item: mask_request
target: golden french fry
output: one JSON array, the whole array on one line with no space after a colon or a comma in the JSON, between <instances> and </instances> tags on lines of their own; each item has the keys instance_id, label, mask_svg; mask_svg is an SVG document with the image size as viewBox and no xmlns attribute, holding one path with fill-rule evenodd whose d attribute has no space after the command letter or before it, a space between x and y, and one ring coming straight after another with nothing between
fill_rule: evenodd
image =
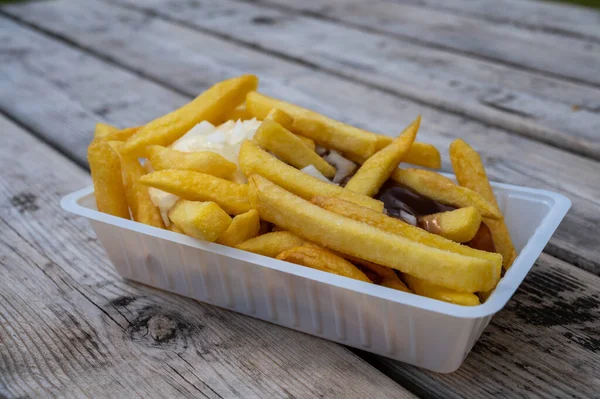
<instances>
[{"instance_id":1,"label":"golden french fry","mask_svg":"<svg viewBox=\"0 0 600 399\"><path fill-rule=\"evenodd\" d=\"M248 212L235 216L227 230L218 238L217 242L220 244L234 247L239 244L258 235L260 227L260 219L257 211L251 208Z\"/></svg>"},{"instance_id":2,"label":"golden french fry","mask_svg":"<svg viewBox=\"0 0 600 399\"><path fill-rule=\"evenodd\" d=\"M310 110L254 92L249 92L246 101L247 108L257 119L264 120L271 109L280 109L292 117L294 121L291 130L296 133L314 140L327 148L335 149L347 154L351 154L366 159L374 153L377 139L374 134L342 123Z\"/></svg>"},{"instance_id":3,"label":"golden french fry","mask_svg":"<svg viewBox=\"0 0 600 399\"><path fill-rule=\"evenodd\" d=\"M435 172L424 170L423 169L398 169L393 172L392 179L426 197L446 205L454 206L458 208L473 206L479 211L482 216L494 219L501 219L502 216L498 209L476 192L467 188L455 185L446 178Z\"/></svg>"},{"instance_id":4,"label":"golden french fry","mask_svg":"<svg viewBox=\"0 0 600 399\"><path fill-rule=\"evenodd\" d=\"M450 146L450 156L452 164L457 180L460 185L468 188L480 194L499 211L498 205L479 154L475 150L462 140L456 139ZM504 260L503 264L505 269L509 268L516 257L516 252L507 227L503 219L495 220L483 219L491 232L497 251L503 255Z\"/></svg>"},{"instance_id":5,"label":"golden french fry","mask_svg":"<svg viewBox=\"0 0 600 399\"><path fill-rule=\"evenodd\" d=\"M473 239L480 227L482 218L478 210L474 207L458 208L453 211L442 212L424 216L418 218L418 225L431 233L439 235L455 242L464 243Z\"/></svg>"},{"instance_id":6,"label":"golden french fry","mask_svg":"<svg viewBox=\"0 0 600 399\"><path fill-rule=\"evenodd\" d=\"M137 127L132 127L119 130L110 133L106 135L103 139L109 141L119 141L123 142L127 140L132 136L138 131L141 129L141 125Z\"/></svg>"},{"instance_id":7,"label":"golden french fry","mask_svg":"<svg viewBox=\"0 0 600 399\"><path fill-rule=\"evenodd\" d=\"M94 139L105 139L106 136L110 135L110 134L118 131L119 129L111 125L103 123L97 123L95 127L94 134Z\"/></svg>"},{"instance_id":8,"label":"golden french fry","mask_svg":"<svg viewBox=\"0 0 600 399\"><path fill-rule=\"evenodd\" d=\"M383 203L370 197L364 196L343 188L336 185L324 182L284 163L260 148L254 142L247 140L242 144L239 155L239 161L240 167L246 175L257 174L263 176L299 196L306 199L310 199L315 196L319 195L343 198L378 211L383 211Z\"/></svg>"},{"instance_id":9,"label":"golden french fry","mask_svg":"<svg viewBox=\"0 0 600 399\"><path fill-rule=\"evenodd\" d=\"M364 273L351 263L328 250L312 246L299 246L284 251L275 258L282 260L304 266L355 279L367 282L372 282Z\"/></svg>"},{"instance_id":10,"label":"golden french fry","mask_svg":"<svg viewBox=\"0 0 600 399\"><path fill-rule=\"evenodd\" d=\"M376 195L383 184L388 180L392 173L397 167L411 147L414 141L420 125L421 118L419 117L409 125L398 137L398 138L366 160L356 173L347 183L345 188L367 196L372 196Z\"/></svg>"},{"instance_id":11,"label":"golden french fry","mask_svg":"<svg viewBox=\"0 0 600 399\"><path fill-rule=\"evenodd\" d=\"M208 151L184 152L161 146L155 145L147 147L147 156L153 166L154 170L173 169L189 170L208 174L225 179L230 180L233 174L237 169L236 165L215 152Z\"/></svg>"},{"instance_id":12,"label":"golden french fry","mask_svg":"<svg viewBox=\"0 0 600 399\"><path fill-rule=\"evenodd\" d=\"M180 200L176 204L169 212L169 217L172 222L187 235L195 238L213 242L219 238L227 229L230 225L232 221L230 216L214 202L200 202L184 200Z\"/></svg>"},{"instance_id":13,"label":"golden french fry","mask_svg":"<svg viewBox=\"0 0 600 399\"><path fill-rule=\"evenodd\" d=\"M359 205L338 198L314 197L311 202L326 210L351 219L368 224L379 229L413 240L419 243L445 251L453 252L464 256L481 258L490 262L497 266L497 273L500 274L501 257L497 254L478 250L456 243L445 238L428 232L420 228L416 227L397 219L393 218Z\"/></svg>"},{"instance_id":14,"label":"golden french fry","mask_svg":"<svg viewBox=\"0 0 600 399\"><path fill-rule=\"evenodd\" d=\"M171 223L168 229L172 231L180 234L185 234L185 232L174 224L175 223Z\"/></svg>"},{"instance_id":15,"label":"golden french fry","mask_svg":"<svg viewBox=\"0 0 600 399\"><path fill-rule=\"evenodd\" d=\"M410 293L411 291L398 276L394 270L388 267L379 265L362 259L346 255L346 259L363 267L363 270L367 270L376 275L379 280L377 284L390 288Z\"/></svg>"},{"instance_id":16,"label":"golden french fry","mask_svg":"<svg viewBox=\"0 0 600 399\"><path fill-rule=\"evenodd\" d=\"M429 246L334 213L321 208L289 192L258 175L251 175L249 179L249 199L253 208L257 209L261 218L287 229L303 238L327 248L399 270L438 285L462 292L484 291L493 287L500 278L501 256L493 254L498 256L497 264L485 259L467 256Z\"/></svg>"},{"instance_id":17,"label":"golden french fry","mask_svg":"<svg viewBox=\"0 0 600 399\"><path fill-rule=\"evenodd\" d=\"M156 119L148 123L127 140L124 151L136 155L142 155L146 146L156 144L166 146L175 141L198 123L205 120L213 123L217 122L243 102L246 95L249 91L255 90L258 84L258 78L253 75L242 75L242 76L226 80L216 84L187 104L177 110Z\"/></svg>"},{"instance_id":18,"label":"golden french fry","mask_svg":"<svg viewBox=\"0 0 600 399\"><path fill-rule=\"evenodd\" d=\"M131 218L127 202L123 180L120 157L117 151L107 142L103 140L93 140L88 149L87 156L94 186L94 193L98 210L102 212L127 219Z\"/></svg>"},{"instance_id":19,"label":"golden french fry","mask_svg":"<svg viewBox=\"0 0 600 399\"><path fill-rule=\"evenodd\" d=\"M336 170L333 166L328 163L315 152L306 146L299 137L290 132L276 122L267 119L262 122L255 134L254 139L261 147L267 150L285 162L299 169L303 168L310 165L314 165L323 175L331 179L335 176Z\"/></svg>"},{"instance_id":20,"label":"golden french fry","mask_svg":"<svg viewBox=\"0 0 600 399\"><path fill-rule=\"evenodd\" d=\"M281 110L277 108L274 108L270 110L264 120L270 120L277 123L287 130L291 130L293 125L294 120L292 116Z\"/></svg>"},{"instance_id":21,"label":"golden french fry","mask_svg":"<svg viewBox=\"0 0 600 399\"><path fill-rule=\"evenodd\" d=\"M236 248L250 252L274 258L279 254L284 251L291 248L303 245L307 241L288 231L278 231L276 232L267 233L247 240L237 245Z\"/></svg>"},{"instance_id":22,"label":"golden french fry","mask_svg":"<svg viewBox=\"0 0 600 399\"><path fill-rule=\"evenodd\" d=\"M155 206L150 197L147 186L140 183L139 180L146 172L139 162L137 158L124 154L121 158L125 191L131 214L134 220L154 227L165 228L160 212L159 208Z\"/></svg>"},{"instance_id":23,"label":"golden french fry","mask_svg":"<svg viewBox=\"0 0 600 399\"><path fill-rule=\"evenodd\" d=\"M315 151L316 149L316 145L315 141L306 137L300 135L296 135L304 144L312 150Z\"/></svg>"},{"instance_id":24,"label":"golden french fry","mask_svg":"<svg viewBox=\"0 0 600 399\"><path fill-rule=\"evenodd\" d=\"M253 118L253 117L248 111L244 103L236 108L226 115L223 119L223 121L234 120L232 121L245 120L249 120Z\"/></svg>"},{"instance_id":25,"label":"golden french fry","mask_svg":"<svg viewBox=\"0 0 600 399\"><path fill-rule=\"evenodd\" d=\"M436 147L430 144L415 141L410 149L404 157L402 162L433 169L439 169L441 166L441 156ZM385 135L377 134L377 145L376 147L378 151L390 144L393 140L393 138ZM365 160L364 159L357 162L362 164Z\"/></svg>"},{"instance_id":26,"label":"golden french fry","mask_svg":"<svg viewBox=\"0 0 600 399\"><path fill-rule=\"evenodd\" d=\"M213 201L225 210L227 213L235 215L250 211L250 206L247 195L248 185L237 184L208 174L185 170L168 169L154 172L141 177L139 181L145 185L159 189L191 201Z\"/></svg>"},{"instance_id":27,"label":"golden french fry","mask_svg":"<svg viewBox=\"0 0 600 399\"><path fill-rule=\"evenodd\" d=\"M427 297L455 304L467 306L476 306L480 304L479 298L474 293L459 292L446 288L435 285L407 274L403 274L403 278L414 293Z\"/></svg>"}]
</instances>

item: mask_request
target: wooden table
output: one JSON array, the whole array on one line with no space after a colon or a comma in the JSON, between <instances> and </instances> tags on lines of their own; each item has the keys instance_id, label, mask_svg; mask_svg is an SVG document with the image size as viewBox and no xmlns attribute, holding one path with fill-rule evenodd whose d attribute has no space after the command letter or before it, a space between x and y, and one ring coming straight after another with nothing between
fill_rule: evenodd
<instances>
[{"instance_id":1,"label":"wooden table","mask_svg":"<svg viewBox=\"0 0 600 399\"><path fill-rule=\"evenodd\" d=\"M600 125L600 14L591 10L528 0L414 0L400 1L323 0L303 1L267 0L255 2L232 0L58 0L0 7L0 224L0 397L238 397L508 397L600 397ZM125 127L142 123L179 106L216 81L244 72L260 75L262 91L318 110L346 122L392 134L418 114L423 114L421 139L446 148L451 140L460 136L482 152L491 179L563 192L573 200L573 207L514 298L494 319L460 370L450 375L436 374L120 279L86 221L60 210L59 198L90 183L85 156L95 122L102 121ZM446 155L443 170L451 169Z\"/></svg>"}]
</instances>

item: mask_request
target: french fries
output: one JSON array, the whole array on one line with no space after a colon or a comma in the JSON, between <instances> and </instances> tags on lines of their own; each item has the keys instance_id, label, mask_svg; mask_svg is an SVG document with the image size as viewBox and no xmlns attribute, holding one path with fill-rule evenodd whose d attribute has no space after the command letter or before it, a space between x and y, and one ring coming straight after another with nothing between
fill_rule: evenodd
<instances>
[{"instance_id":1,"label":"french fries","mask_svg":"<svg viewBox=\"0 0 600 399\"><path fill-rule=\"evenodd\" d=\"M87 157L91 172L94 188L95 197L98 210L111 215L129 219L130 214L124 187L122 174L120 157L117 151L107 142L103 140L94 140L88 148Z\"/></svg>"},{"instance_id":2,"label":"french fries","mask_svg":"<svg viewBox=\"0 0 600 399\"><path fill-rule=\"evenodd\" d=\"M459 292L435 285L407 274L404 274L403 277L409 287L414 293L431 298L451 303L467 306L476 306L480 304L479 298L475 294L471 293Z\"/></svg>"},{"instance_id":3,"label":"french fries","mask_svg":"<svg viewBox=\"0 0 600 399\"><path fill-rule=\"evenodd\" d=\"M315 196L327 196L343 198L378 211L383 211L383 203L372 198L358 194L333 184L324 182L284 163L260 148L254 143L248 140L242 144L239 155L239 163L242 170L246 175L257 174L263 176L293 193L305 199L309 199Z\"/></svg>"},{"instance_id":4,"label":"french fries","mask_svg":"<svg viewBox=\"0 0 600 399\"><path fill-rule=\"evenodd\" d=\"M247 212L238 215L234 217L230 225L224 233L218 238L217 243L224 245L234 247L239 244L258 235L260 228L260 220L257 210L252 209Z\"/></svg>"},{"instance_id":5,"label":"french fries","mask_svg":"<svg viewBox=\"0 0 600 399\"><path fill-rule=\"evenodd\" d=\"M442 212L421 217L418 219L420 227L430 232L459 243L464 243L470 241L474 238L480 227L482 218L478 210L474 207L458 208L453 211Z\"/></svg>"},{"instance_id":6,"label":"french fries","mask_svg":"<svg viewBox=\"0 0 600 399\"><path fill-rule=\"evenodd\" d=\"M94 132L94 139L103 139L110 134L118 131L119 129L111 125L104 123L100 122L96 124Z\"/></svg>"},{"instance_id":7,"label":"french fries","mask_svg":"<svg viewBox=\"0 0 600 399\"><path fill-rule=\"evenodd\" d=\"M420 115L415 121L408 126L398 138L366 160L356 173L347 183L345 188L367 196L372 196L376 195L381 187L389 178L392 173L397 167L411 147L414 141L420 125Z\"/></svg>"},{"instance_id":8,"label":"french fries","mask_svg":"<svg viewBox=\"0 0 600 399\"><path fill-rule=\"evenodd\" d=\"M127 140L124 151L136 155L143 155L146 146L155 144L167 146L176 140L198 123L204 120L215 123L221 119L243 102L247 93L257 88L258 80L255 75L242 75L242 76L220 82L201 94L195 99L177 110L156 119L148 123Z\"/></svg>"},{"instance_id":9,"label":"french fries","mask_svg":"<svg viewBox=\"0 0 600 399\"><path fill-rule=\"evenodd\" d=\"M450 156L454 172L460 185L468 188L480 194L499 211L498 205L480 157L475 150L462 140L456 139L450 146ZM516 257L516 252L506 225L503 219L495 220L485 219L484 222L490 229L493 239L497 251L503 255L503 265L505 269L509 269Z\"/></svg>"},{"instance_id":10,"label":"french fries","mask_svg":"<svg viewBox=\"0 0 600 399\"><path fill-rule=\"evenodd\" d=\"M441 155L434 146L415 141L421 120L417 118L396 139L344 124L315 112L256 92L258 81L255 75L245 75L218 83L181 108L141 126L121 129L102 123L97 124L88 152L98 209L104 212L182 234L358 280L465 306L475 306L488 297L500 279L502 267L508 268L517 255L478 154L460 139L451 144L450 155L459 185L435 172L419 169L397 169L400 162L436 169L441 167Z\"/></svg>"},{"instance_id":11,"label":"french fries","mask_svg":"<svg viewBox=\"0 0 600 399\"><path fill-rule=\"evenodd\" d=\"M485 291L494 286L500 277L500 269L492 262L481 258L471 257L427 246L422 244L325 210L287 191L259 175L252 175L249 179L249 198L253 208L258 210L261 218L287 229L303 238L330 249L396 269L441 286L462 292Z\"/></svg>"},{"instance_id":12,"label":"french fries","mask_svg":"<svg viewBox=\"0 0 600 399\"><path fill-rule=\"evenodd\" d=\"M127 200L133 220L152 226L161 228L165 228L159 209L153 203L150 197L149 188L138 181L146 172L137 159L125 154L121 158L124 185Z\"/></svg>"},{"instance_id":13,"label":"french fries","mask_svg":"<svg viewBox=\"0 0 600 399\"><path fill-rule=\"evenodd\" d=\"M372 282L364 273L351 263L331 252L323 248L319 248L312 246L299 246L284 251L275 258L282 260L320 270L366 282Z\"/></svg>"},{"instance_id":14,"label":"french fries","mask_svg":"<svg viewBox=\"0 0 600 399\"><path fill-rule=\"evenodd\" d=\"M274 258L279 254L288 249L300 246L306 243L307 241L288 231L278 231L276 232L267 233L247 240L237 245L236 248L242 250Z\"/></svg>"},{"instance_id":15,"label":"french fries","mask_svg":"<svg viewBox=\"0 0 600 399\"><path fill-rule=\"evenodd\" d=\"M157 145L147 146L147 156L154 170L173 169L189 170L208 174L225 179L231 180L233 173L237 170L237 166L220 155L216 153L208 151L186 152L179 151Z\"/></svg>"},{"instance_id":16,"label":"french fries","mask_svg":"<svg viewBox=\"0 0 600 399\"><path fill-rule=\"evenodd\" d=\"M479 211L482 216L492 219L501 219L502 215L497 208L490 203L478 193L467 188L455 185L446 178L434 172L418 169L398 169L391 175L392 179L426 197L430 198L443 204L454 206L459 208L473 206Z\"/></svg>"},{"instance_id":17,"label":"french fries","mask_svg":"<svg viewBox=\"0 0 600 399\"><path fill-rule=\"evenodd\" d=\"M169 169L154 172L141 177L139 181L144 184L176 195L179 197L192 201L213 201L225 210L227 213L235 215L250 211L250 206L247 193L248 188L247 185L238 184L207 174L186 170L179 170Z\"/></svg>"},{"instance_id":18,"label":"french fries","mask_svg":"<svg viewBox=\"0 0 600 399\"><path fill-rule=\"evenodd\" d=\"M491 253L474 249L449 240L416 227L402 221L372 210L338 198L314 197L311 202L324 209L345 217L361 222L380 229L431 247L446 251L452 252L469 257L476 257L490 262L496 266L495 274L500 274L501 262L501 256L495 253Z\"/></svg>"},{"instance_id":19,"label":"french fries","mask_svg":"<svg viewBox=\"0 0 600 399\"><path fill-rule=\"evenodd\" d=\"M264 120L271 109L279 109L290 115L293 119L292 131L296 133L314 140L325 147L334 149L366 159L375 153L377 140L374 134L342 123L334 120L310 110L251 91L246 98L246 104L249 111L258 119Z\"/></svg>"},{"instance_id":20,"label":"french fries","mask_svg":"<svg viewBox=\"0 0 600 399\"><path fill-rule=\"evenodd\" d=\"M299 137L290 132L273 120L266 119L260 126L255 133L254 140L263 148L267 150L282 160L298 169L301 169L312 164L325 176L331 179L335 176L336 170L333 166L328 163L315 152L306 146Z\"/></svg>"},{"instance_id":21,"label":"french fries","mask_svg":"<svg viewBox=\"0 0 600 399\"><path fill-rule=\"evenodd\" d=\"M292 129L294 119L293 117L281 110L277 108L272 108L268 113L264 120L266 121L269 120L277 123L285 129L289 131Z\"/></svg>"},{"instance_id":22,"label":"french fries","mask_svg":"<svg viewBox=\"0 0 600 399\"><path fill-rule=\"evenodd\" d=\"M169 217L172 222L187 235L199 239L210 241L215 241L225 232L232 222L231 218L226 212L213 202L198 202L194 201L180 200L169 212Z\"/></svg>"}]
</instances>

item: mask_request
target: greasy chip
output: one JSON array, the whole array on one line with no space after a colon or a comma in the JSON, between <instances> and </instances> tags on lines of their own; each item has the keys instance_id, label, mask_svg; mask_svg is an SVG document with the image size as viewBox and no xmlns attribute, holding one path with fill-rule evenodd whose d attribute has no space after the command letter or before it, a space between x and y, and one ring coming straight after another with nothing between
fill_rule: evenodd
<instances>
[{"instance_id":1,"label":"greasy chip","mask_svg":"<svg viewBox=\"0 0 600 399\"><path fill-rule=\"evenodd\" d=\"M478 210L474 207L458 208L452 211L442 212L424 216L418 218L419 226L432 233L437 234L448 239L456 242L463 243L470 241L474 238L480 227L482 218Z\"/></svg>"},{"instance_id":2,"label":"greasy chip","mask_svg":"<svg viewBox=\"0 0 600 399\"><path fill-rule=\"evenodd\" d=\"M101 140L95 140L89 145L87 154L94 187L94 191L97 207L99 211L112 215L124 218L129 219L130 215L124 188L122 174L120 157L118 153L108 142Z\"/></svg>"},{"instance_id":3,"label":"greasy chip","mask_svg":"<svg viewBox=\"0 0 600 399\"><path fill-rule=\"evenodd\" d=\"M484 291L494 286L500 277L500 258L497 265L485 259L467 256L431 247L331 212L312 204L257 175L252 175L249 179L249 198L253 208L258 210L261 218L284 228L304 238L327 248L399 270L435 284L463 292Z\"/></svg>"},{"instance_id":4,"label":"greasy chip","mask_svg":"<svg viewBox=\"0 0 600 399\"><path fill-rule=\"evenodd\" d=\"M457 180L460 185L468 188L480 194L499 211L498 205L480 157L475 150L462 140L458 139L450 145L450 156L452 164ZM490 229L493 239L497 251L503 255L503 264L505 269L509 268L516 257L516 252L507 227L503 219L495 220L485 219L484 222Z\"/></svg>"},{"instance_id":5,"label":"greasy chip","mask_svg":"<svg viewBox=\"0 0 600 399\"><path fill-rule=\"evenodd\" d=\"M435 172L419 169L410 169L398 169L393 172L392 179L426 197L443 204L454 206L459 208L473 206L480 212L482 216L494 219L500 219L502 216L498 209L488 202L478 193L467 188L455 185L443 176Z\"/></svg>"},{"instance_id":6,"label":"greasy chip","mask_svg":"<svg viewBox=\"0 0 600 399\"><path fill-rule=\"evenodd\" d=\"M257 174L263 176L299 196L306 199L310 199L315 196L319 195L344 198L348 200L379 211L383 211L383 203L372 198L358 194L333 184L324 182L297 169L284 163L265 151L259 148L256 144L251 141L245 141L241 147L239 155L239 161L240 167L246 175Z\"/></svg>"},{"instance_id":7,"label":"greasy chip","mask_svg":"<svg viewBox=\"0 0 600 399\"><path fill-rule=\"evenodd\" d=\"M293 125L293 117L278 108L274 108L270 110L264 120L269 120L277 123L287 130L291 130Z\"/></svg>"},{"instance_id":8,"label":"greasy chip","mask_svg":"<svg viewBox=\"0 0 600 399\"><path fill-rule=\"evenodd\" d=\"M366 160L351 179L347 183L345 188L367 196L372 196L376 195L381 187L389 178L413 144L420 125L420 116L412 123L400 134L398 138Z\"/></svg>"},{"instance_id":9,"label":"greasy chip","mask_svg":"<svg viewBox=\"0 0 600 399\"><path fill-rule=\"evenodd\" d=\"M247 212L250 208L247 195L248 185L235 183L210 175L193 171L168 169L154 172L141 177L140 182L144 184L167 192L191 201L212 201L216 203L228 213L235 215Z\"/></svg>"},{"instance_id":10,"label":"greasy chip","mask_svg":"<svg viewBox=\"0 0 600 399\"><path fill-rule=\"evenodd\" d=\"M300 246L286 250L279 254L276 258L282 260L339 275L367 282L372 282L366 275L350 262L323 248L319 248L314 246Z\"/></svg>"},{"instance_id":11,"label":"greasy chip","mask_svg":"<svg viewBox=\"0 0 600 399\"><path fill-rule=\"evenodd\" d=\"M224 233L232 222L231 218L226 212L213 202L200 202L181 200L169 211L169 218L178 228L182 230L188 235L195 238L210 241L214 241Z\"/></svg>"},{"instance_id":12,"label":"greasy chip","mask_svg":"<svg viewBox=\"0 0 600 399\"><path fill-rule=\"evenodd\" d=\"M476 306L480 304L479 298L475 294L471 293L459 292L446 288L435 285L407 274L403 274L404 279L412 291L416 294L439 300L465 306Z\"/></svg>"},{"instance_id":13,"label":"greasy chip","mask_svg":"<svg viewBox=\"0 0 600 399\"><path fill-rule=\"evenodd\" d=\"M230 225L224 233L218 238L217 242L220 244L234 247L239 244L258 235L260 227L260 222L258 212L252 209L247 212L238 215L234 217Z\"/></svg>"},{"instance_id":14,"label":"greasy chip","mask_svg":"<svg viewBox=\"0 0 600 399\"><path fill-rule=\"evenodd\" d=\"M190 102L177 110L153 120L144 126L126 141L125 152L141 155L146 146L154 144L166 146L172 143L201 121L208 121L215 124L243 102L246 95L249 91L255 90L258 84L258 78L253 75L242 75L242 76L223 81L213 86Z\"/></svg>"},{"instance_id":15,"label":"greasy chip","mask_svg":"<svg viewBox=\"0 0 600 399\"><path fill-rule=\"evenodd\" d=\"M105 137L112 133L117 132L119 129L111 125L103 123L97 123L95 127L94 134L94 139L105 139Z\"/></svg>"},{"instance_id":16,"label":"greasy chip","mask_svg":"<svg viewBox=\"0 0 600 399\"><path fill-rule=\"evenodd\" d=\"M147 156L154 170L173 169L189 170L213 175L214 176L230 180L233 174L237 169L236 165L215 152L207 151L185 152L179 151L161 146L155 145L147 147Z\"/></svg>"},{"instance_id":17,"label":"greasy chip","mask_svg":"<svg viewBox=\"0 0 600 399\"><path fill-rule=\"evenodd\" d=\"M261 147L275 155L279 159L293 166L298 169L302 169L307 166L312 165L316 167L324 176L331 178L335 177L336 169L322 158L313 150L306 146L299 137L288 131L283 126L272 120L266 119L259 127L255 134L254 139Z\"/></svg>"},{"instance_id":18,"label":"greasy chip","mask_svg":"<svg viewBox=\"0 0 600 399\"><path fill-rule=\"evenodd\" d=\"M278 231L261 235L247 240L237 245L236 248L242 250L274 258L279 254L284 251L291 248L303 245L307 241L288 231Z\"/></svg>"}]
</instances>

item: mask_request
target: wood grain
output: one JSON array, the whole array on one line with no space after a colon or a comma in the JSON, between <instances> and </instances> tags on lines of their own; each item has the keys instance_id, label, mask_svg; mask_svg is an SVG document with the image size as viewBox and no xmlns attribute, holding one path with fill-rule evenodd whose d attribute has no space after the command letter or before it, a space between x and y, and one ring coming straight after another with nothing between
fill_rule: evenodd
<instances>
[{"instance_id":1,"label":"wood grain","mask_svg":"<svg viewBox=\"0 0 600 399\"><path fill-rule=\"evenodd\" d=\"M535 31L541 31L557 35L576 38L600 43L600 31L598 27L600 20L600 12L587 7L579 7L572 4L553 2L542 2L534 0L480 0L476 1L454 0L402 0L402 2L439 10L449 13L455 13L459 15L480 18L486 24L496 24L514 26Z\"/></svg>"},{"instance_id":2,"label":"wood grain","mask_svg":"<svg viewBox=\"0 0 600 399\"><path fill-rule=\"evenodd\" d=\"M598 159L600 155L600 141L594 133L600 126L600 90L550 77L545 73L534 73L510 66L421 45L411 37L400 40L394 32L401 29L419 37L429 35L454 41L452 35L439 29L447 29L446 14L428 15L435 11L402 5L395 5L383 0L368 2L342 0L334 1L288 2L284 0L265 0L285 7L270 8L265 6L228 1L204 0L188 3L154 0L142 3L129 0L111 0L111 2L149 10L154 13L212 31L237 41L304 62L333 73L462 115ZM558 62L564 56L534 44L508 44L497 38L470 32L464 36L478 42L482 47L505 46L513 52L521 51L530 54L552 57L552 64L562 64L579 70L580 61ZM295 10L312 12L318 9L318 19L304 16ZM586 61L594 70L600 68L600 58ZM453 21L457 27L485 25ZM437 30L426 26L434 21L443 26ZM349 28L336 22L342 19L352 24ZM336 21L321 20L323 15ZM42 16L35 22L45 24ZM356 30L357 24L368 29Z\"/></svg>"},{"instance_id":3,"label":"wood grain","mask_svg":"<svg viewBox=\"0 0 600 399\"><path fill-rule=\"evenodd\" d=\"M547 252L595 273L600 273L600 263L596 249L600 243L596 227L600 222L597 209L600 204L600 186L595 183L599 164L584 158L413 102L267 55L137 12L87 0L85 9L70 7L47 13L46 20L57 21L67 38L113 62L118 62L140 75L159 79L161 83L193 96L219 79L242 73L255 72L261 77L261 90L356 125L392 134L417 115L424 115L420 138L433 143L445 152L454 137L461 137L482 152L490 177L495 180L559 191L569 196L574 205L547 248ZM0 107L26 125L40 129L60 146L66 136L91 137L93 115L75 126L59 123L52 108L66 106L75 100L79 101L78 108L99 110L97 118L120 126L142 123L183 103L185 98L116 67L3 18L2 42L6 44L0 70L8 79L0 81ZM45 101L45 92L54 90L56 101ZM70 147L82 159L86 148L82 145L77 149ZM444 170L450 170L449 162L444 155ZM50 114L31 113L31 108ZM143 25L144 35L136 34ZM103 90L98 94L89 88ZM76 59L78 68L71 68ZM14 101L22 96L27 100ZM47 3L56 6L62 2Z\"/></svg>"},{"instance_id":4,"label":"wood grain","mask_svg":"<svg viewBox=\"0 0 600 399\"><path fill-rule=\"evenodd\" d=\"M123 280L116 275L93 232L84 219L62 211L59 206L60 196L91 183L87 173L4 118L0 116L0 167L4 171L0 177L0 386L0 396L17 397L204 397L208 398L321 397L412 397L412 395L342 346L191 300Z\"/></svg>"}]
</instances>

